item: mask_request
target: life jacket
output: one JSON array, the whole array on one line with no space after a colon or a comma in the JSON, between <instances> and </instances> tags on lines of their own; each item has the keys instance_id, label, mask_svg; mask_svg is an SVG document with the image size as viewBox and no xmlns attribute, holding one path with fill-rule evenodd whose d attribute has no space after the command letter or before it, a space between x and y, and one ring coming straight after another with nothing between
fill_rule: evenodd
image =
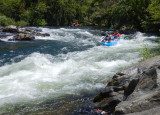
<instances>
[{"instance_id":1,"label":"life jacket","mask_svg":"<svg viewBox=\"0 0 160 115\"><path fill-rule=\"evenodd\" d=\"M79 26L81 25L77 23L75 26Z\"/></svg>"},{"instance_id":2,"label":"life jacket","mask_svg":"<svg viewBox=\"0 0 160 115\"><path fill-rule=\"evenodd\" d=\"M113 36L118 35L116 36L120 37L120 33L114 33Z\"/></svg>"},{"instance_id":3,"label":"life jacket","mask_svg":"<svg viewBox=\"0 0 160 115\"><path fill-rule=\"evenodd\" d=\"M120 38L120 33L117 33L117 32L113 34L113 35L116 40L119 36Z\"/></svg>"},{"instance_id":4,"label":"life jacket","mask_svg":"<svg viewBox=\"0 0 160 115\"><path fill-rule=\"evenodd\" d=\"M111 37L107 35L106 34L105 40L111 40Z\"/></svg>"}]
</instances>

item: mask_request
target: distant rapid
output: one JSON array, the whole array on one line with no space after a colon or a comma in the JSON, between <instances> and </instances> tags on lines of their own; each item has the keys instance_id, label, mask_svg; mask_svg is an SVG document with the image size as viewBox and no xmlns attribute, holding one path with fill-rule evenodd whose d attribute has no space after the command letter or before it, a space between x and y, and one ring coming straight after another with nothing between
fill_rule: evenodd
<instances>
[{"instance_id":1,"label":"distant rapid","mask_svg":"<svg viewBox=\"0 0 160 115\"><path fill-rule=\"evenodd\" d=\"M122 34L122 38L127 38L125 39L121 39L118 45L110 47L100 45L99 42L102 37L101 34L105 32L100 29L90 28L72 28L38 27L26 27L30 29L36 30L42 33L48 33L51 35L48 37L36 37L35 41L21 42L1 42L0 45L0 114L37 114L63 114L67 113L72 114L79 114L77 113L86 114L94 114L93 108L92 97L96 95L99 91L105 87L105 81L111 77L117 72L122 69L139 62L142 58L140 55L138 50L142 48L145 44L150 48L154 48L158 45L157 40L158 37L154 35L148 35L144 33L138 32L134 34Z\"/></svg>"}]
</instances>

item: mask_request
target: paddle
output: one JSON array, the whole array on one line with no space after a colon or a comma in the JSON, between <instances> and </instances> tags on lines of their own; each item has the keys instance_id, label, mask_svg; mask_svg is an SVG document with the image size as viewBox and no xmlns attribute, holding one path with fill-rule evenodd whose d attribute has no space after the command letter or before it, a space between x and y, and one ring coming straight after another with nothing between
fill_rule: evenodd
<instances>
[{"instance_id":1,"label":"paddle","mask_svg":"<svg viewBox=\"0 0 160 115\"><path fill-rule=\"evenodd\" d=\"M105 32L108 33L111 29L112 31L113 25L111 25L111 26L108 30L108 31Z\"/></svg>"}]
</instances>

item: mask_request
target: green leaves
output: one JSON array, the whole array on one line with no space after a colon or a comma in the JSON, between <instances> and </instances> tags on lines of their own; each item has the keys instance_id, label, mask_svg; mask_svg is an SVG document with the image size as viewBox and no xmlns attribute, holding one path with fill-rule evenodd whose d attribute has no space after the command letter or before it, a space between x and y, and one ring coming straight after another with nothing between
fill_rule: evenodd
<instances>
[{"instance_id":1,"label":"green leaves","mask_svg":"<svg viewBox=\"0 0 160 115\"><path fill-rule=\"evenodd\" d=\"M151 17L153 21L153 23L158 24L160 24L160 1L158 0L152 0L150 5L149 6L147 10L151 15Z\"/></svg>"},{"instance_id":2,"label":"green leaves","mask_svg":"<svg viewBox=\"0 0 160 115\"><path fill-rule=\"evenodd\" d=\"M27 15L29 23L34 26L45 26L47 24L44 18L44 13L48 12L47 11L47 7L45 3L41 2L39 2L39 3L33 6L29 9L28 16Z\"/></svg>"},{"instance_id":3,"label":"green leaves","mask_svg":"<svg viewBox=\"0 0 160 115\"><path fill-rule=\"evenodd\" d=\"M2 15L7 17L1 17L1 19L5 20L6 24L4 23L3 22L3 26L10 22L14 24L14 20L15 20L17 25L21 25L42 26L46 25L53 26L67 26L74 22L78 22L84 25L90 24L109 27L114 24L114 28L120 28L123 26L125 26L130 29L135 29L143 31L152 31L156 32L160 31L159 29L160 25L160 1L158 0L0 0L0 12ZM1 25L2 25L2 21L1 20Z\"/></svg>"},{"instance_id":4,"label":"green leaves","mask_svg":"<svg viewBox=\"0 0 160 115\"><path fill-rule=\"evenodd\" d=\"M5 16L0 16L0 25L5 26L11 25L16 23L15 22L13 19L9 18L8 18Z\"/></svg>"}]
</instances>

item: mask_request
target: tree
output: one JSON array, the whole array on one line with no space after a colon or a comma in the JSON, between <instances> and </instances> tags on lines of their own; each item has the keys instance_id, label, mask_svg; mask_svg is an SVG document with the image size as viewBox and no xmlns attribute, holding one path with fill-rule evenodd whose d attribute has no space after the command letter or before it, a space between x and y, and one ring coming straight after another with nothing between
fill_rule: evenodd
<instances>
[{"instance_id":1,"label":"tree","mask_svg":"<svg viewBox=\"0 0 160 115\"><path fill-rule=\"evenodd\" d=\"M150 16L151 17L146 17L150 19L148 23L146 24L149 26L146 26L152 28L152 31L160 32L160 28L159 30L160 24L160 1L158 0L152 0L150 5L149 6L147 10L149 12Z\"/></svg>"},{"instance_id":2,"label":"tree","mask_svg":"<svg viewBox=\"0 0 160 115\"><path fill-rule=\"evenodd\" d=\"M114 10L114 22L120 24L120 26L124 24L124 25L128 25L139 30L143 30L143 28L141 24L142 21L145 20L146 20L146 15L148 15L148 12L145 10L147 9L150 2L150 0L123 0L119 2L118 2L115 7Z\"/></svg>"},{"instance_id":3,"label":"tree","mask_svg":"<svg viewBox=\"0 0 160 115\"><path fill-rule=\"evenodd\" d=\"M37 26L43 26L47 24L45 20L44 14L47 12L47 7L45 3L43 2L39 2L39 3L32 5L29 9L28 15L28 19L27 20L29 21L30 25Z\"/></svg>"},{"instance_id":4,"label":"tree","mask_svg":"<svg viewBox=\"0 0 160 115\"><path fill-rule=\"evenodd\" d=\"M23 5L21 3L20 5L20 0L4 0L0 1L0 13L1 13L8 17L12 18L16 21L20 20L20 16L24 11Z\"/></svg>"}]
</instances>

